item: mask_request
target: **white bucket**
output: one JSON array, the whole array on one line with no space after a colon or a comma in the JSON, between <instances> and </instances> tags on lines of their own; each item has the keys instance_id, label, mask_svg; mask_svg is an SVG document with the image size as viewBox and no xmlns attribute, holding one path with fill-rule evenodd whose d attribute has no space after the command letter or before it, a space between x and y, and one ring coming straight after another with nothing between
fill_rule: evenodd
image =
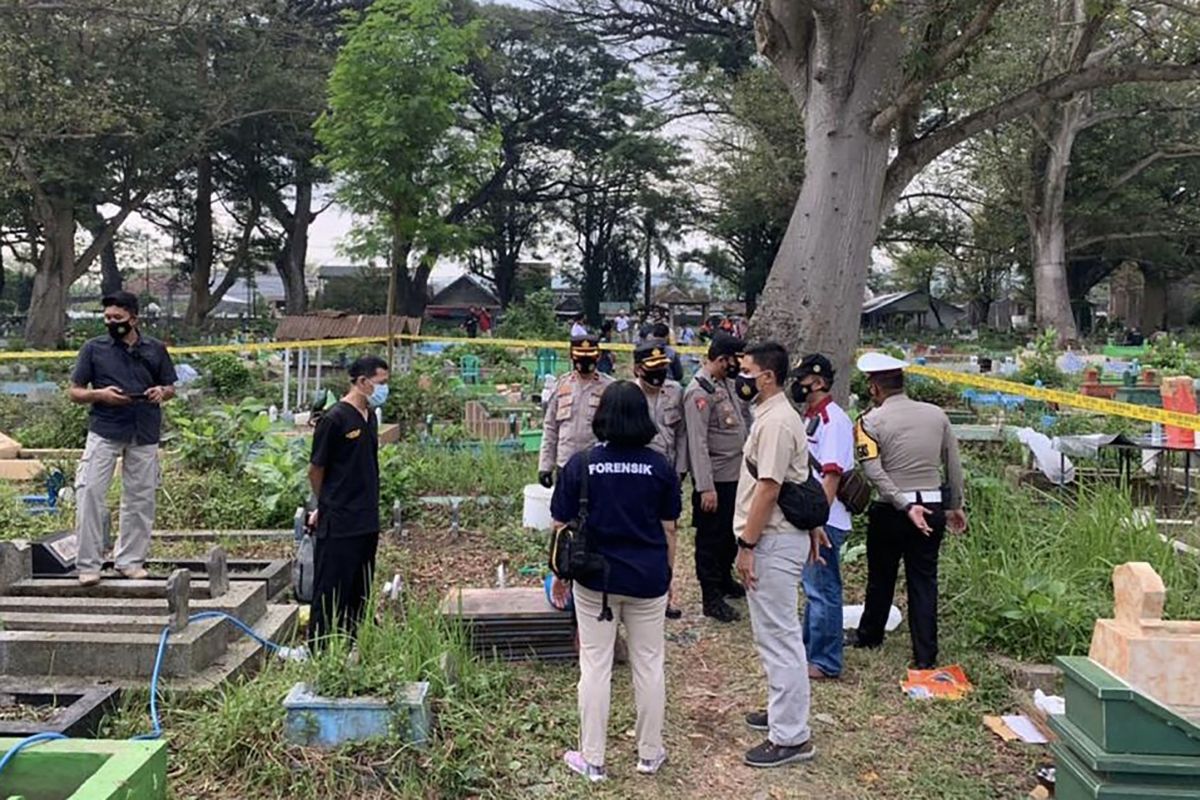
<instances>
[{"instance_id":1,"label":"white bucket","mask_svg":"<svg viewBox=\"0 0 1200 800\"><path fill-rule=\"evenodd\" d=\"M553 521L550 509L552 490L537 484L525 485L523 492L523 508L522 521L523 527L539 530L550 530L553 526Z\"/></svg>"}]
</instances>

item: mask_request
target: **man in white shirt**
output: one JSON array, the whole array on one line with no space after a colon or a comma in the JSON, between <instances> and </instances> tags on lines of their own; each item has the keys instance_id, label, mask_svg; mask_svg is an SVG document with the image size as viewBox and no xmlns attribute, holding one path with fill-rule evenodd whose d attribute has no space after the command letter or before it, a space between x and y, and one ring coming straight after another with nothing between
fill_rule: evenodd
<instances>
[{"instance_id":1,"label":"man in white shirt","mask_svg":"<svg viewBox=\"0 0 1200 800\"><path fill-rule=\"evenodd\" d=\"M573 322L570 335L572 339L588 336L588 331L584 324L584 317L580 315L573 320Z\"/></svg>"},{"instance_id":2,"label":"man in white shirt","mask_svg":"<svg viewBox=\"0 0 1200 800\"><path fill-rule=\"evenodd\" d=\"M615 318L614 321L618 341L625 343L629 343L629 330L630 326L629 319L625 312L621 310Z\"/></svg>"},{"instance_id":3,"label":"man in white shirt","mask_svg":"<svg viewBox=\"0 0 1200 800\"><path fill-rule=\"evenodd\" d=\"M821 548L822 560L814 560L804 567L803 582L807 603L803 622L804 640L810 678L817 680L839 678L843 668L843 587L839 564L840 549L852 527L851 514L836 496L842 476L854 468L854 427L846 412L835 403L830 393L834 377L833 365L823 354L809 354L793 372L792 399L802 408L813 468L818 470L831 509L825 530L831 545Z\"/></svg>"}]
</instances>

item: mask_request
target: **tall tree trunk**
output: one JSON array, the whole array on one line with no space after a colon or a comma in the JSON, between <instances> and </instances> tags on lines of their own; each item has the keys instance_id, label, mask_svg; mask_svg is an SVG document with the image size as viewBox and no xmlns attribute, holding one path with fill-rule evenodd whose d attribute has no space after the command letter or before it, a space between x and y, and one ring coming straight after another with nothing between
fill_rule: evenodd
<instances>
[{"instance_id":1,"label":"tall tree trunk","mask_svg":"<svg viewBox=\"0 0 1200 800\"><path fill-rule=\"evenodd\" d=\"M516 287L516 273L518 268L519 254L515 251L507 250L496 256L493 269L493 279L496 289L496 293L502 308L507 308L514 298Z\"/></svg>"},{"instance_id":2,"label":"tall tree trunk","mask_svg":"<svg viewBox=\"0 0 1200 800\"><path fill-rule=\"evenodd\" d=\"M797 357L803 352L820 352L832 359L835 370L848 377L851 358L858 342L862 305L871 253L885 214L884 192L891 137L870 132L872 111L894 91L901 39L891 18L842 20L842 26L808 31L808 42L789 37L787 43L767 39L764 49L777 65L797 100L805 102L805 180L752 321L750 337L780 341ZM835 391L844 401L849 381L837 381ZM786 49L799 46L807 47L807 55Z\"/></svg>"},{"instance_id":3,"label":"tall tree trunk","mask_svg":"<svg viewBox=\"0 0 1200 800\"><path fill-rule=\"evenodd\" d=\"M119 269L115 249L115 241L111 237L100 251L101 275L101 295L108 295L123 289L123 279ZM99 209L94 206L82 208L81 220L87 229L92 235L94 241L104 236L107 227L107 223Z\"/></svg>"},{"instance_id":4,"label":"tall tree trunk","mask_svg":"<svg viewBox=\"0 0 1200 800\"><path fill-rule=\"evenodd\" d=\"M285 227L285 244L276 265L283 284L285 295L285 309L287 314L304 314L308 309L308 299L305 277L309 229L313 219L312 208L313 186L311 180L298 178L295 186L296 196L295 210L285 220L279 220Z\"/></svg>"},{"instance_id":5,"label":"tall tree trunk","mask_svg":"<svg viewBox=\"0 0 1200 800\"><path fill-rule=\"evenodd\" d=\"M643 260L644 258L644 268L643 305L647 310L652 304L652 259L654 232L654 224L652 218L647 216L644 223L644 234L645 238Z\"/></svg>"},{"instance_id":6,"label":"tall tree trunk","mask_svg":"<svg viewBox=\"0 0 1200 800\"><path fill-rule=\"evenodd\" d=\"M1039 176L1035 170L1034 203L1025 212L1030 231L1034 277L1036 320L1041 329L1055 329L1059 345L1078 338L1078 331L1070 301L1066 241L1065 198L1073 147L1090 107L1089 97L1079 95L1062 104L1056 116L1044 115L1058 123L1039 160L1044 162L1044 171Z\"/></svg>"},{"instance_id":7,"label":"tall tree trunk","mask_svg":"<svg viewBox=\"0 0 1200 800\"><path fill-rule=\"evenodd\" d=\"M189 302L185 315L185 325L191 328L199 327L209 312L211 304L210 283L214 258L213 214L212 209L213 184L212 161L210 154L206 153L197 160L196 191L194 207L193 233L194 259L190 284Z\"/></svg>"},{"instance_id":8,"label":"tall tree trunk","mask_svg":"<svg viewBox=\"0 0 1200 800\"><path fill-rule=\"evenodd\" d=\"M42 212L43 249L35 271L31 300L25 327L26 346L43 349L52 348L63 344L66 321L67 295L75 267L74 239L76 222L73 202L61 197L49 201L49 214Z\"/></svg>"}]
</instances>

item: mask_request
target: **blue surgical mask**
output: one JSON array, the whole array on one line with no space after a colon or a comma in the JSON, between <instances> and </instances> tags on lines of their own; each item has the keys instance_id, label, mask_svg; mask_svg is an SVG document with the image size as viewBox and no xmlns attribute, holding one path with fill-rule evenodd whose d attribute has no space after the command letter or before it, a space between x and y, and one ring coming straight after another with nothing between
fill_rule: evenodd
<instances>
[{"instance_id":1,"label":"blue surgical mask","mask_svg":"<svg viewBox=\"0 0 1200 800\"><path fill-rule=\"evenodd\" d=\"M370 407L375 408L379 408L385 404L389 395L389 383L383 383L381 384L374 384L372 392L368 400Z\"/></svg>"}]
</instances>

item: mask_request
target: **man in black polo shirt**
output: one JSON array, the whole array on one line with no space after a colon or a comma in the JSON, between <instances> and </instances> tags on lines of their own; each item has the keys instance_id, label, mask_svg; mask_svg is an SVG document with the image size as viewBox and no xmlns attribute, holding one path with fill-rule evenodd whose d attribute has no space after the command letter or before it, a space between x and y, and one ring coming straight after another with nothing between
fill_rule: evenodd
<instances>
[{"instance_id":1,"label":"man in black polo shirt","mask_svg":"<svg viewBox=\"0 0 1200 800\"><path fill-rule=\"evenodd\" d=\"M356 360L348 367L351 385L347 394L321 417L315 432L309 470L310 485L319 502L309 521L314 541L314 585L308 640L313 645L338 630L353 636L361 617L370 591L380 527L379 500L378 433L374 409L383 405L388 395L388 364L378 357L368 356Z\"/></svg>"},{"instance_id":2,"label":"man in black polo shirt","mask_svg":"<svg viewBox=\"0 0 1200 800\"><path fill-rule=\"evenodd\" d=\"M120 512L120 534L114 557L116 569L127 578L142 579L149 573L142 566L149 552L159 474L158 447L162 422L161 404L175 395L176 372L164 343L142 335L138 329L139 300L132 294L121 290L102 299L108 334L88 341L79 352L68 395L74 403L92 404L85 450L76 472L76 529L78 544L76 563L79 582L87 587L100 583L103 562L102 545L104 522L108 515L106 497L118 457L122 459L122 494Z\"/></svg>"}]
</instances>

